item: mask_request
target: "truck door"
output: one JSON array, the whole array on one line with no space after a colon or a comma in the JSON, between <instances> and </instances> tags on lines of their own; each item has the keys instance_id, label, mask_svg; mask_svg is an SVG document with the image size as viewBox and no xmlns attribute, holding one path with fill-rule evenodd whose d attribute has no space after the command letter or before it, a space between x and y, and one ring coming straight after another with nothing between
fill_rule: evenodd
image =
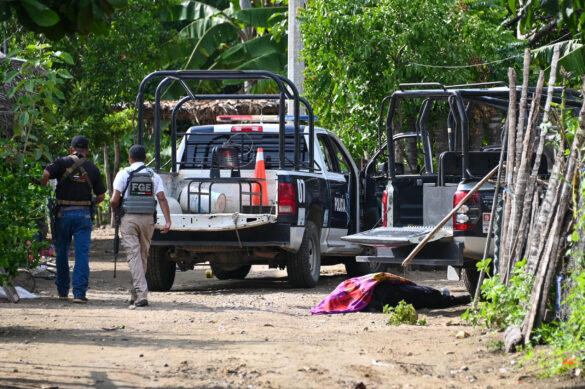
<instances>
[{"instance_id":1,"label":"truck door","mask_svg":"<svg viewBox=\"0 0 585 389\"><path fill-rule=\"evenodd\" d=\"M347 245L339 238L353 232L352 215L356 212L352 212L352 203L355 199L352 200L350 188L353 183L353 177L355 177L352 172L353 167L348 158L336 142L325 134L320 134L318 138L325 160L325 175L328 182L329 196L329 208L326 221L329 232L327 238L329 245L335 245L337 241L341 246Z\"/></svg>"}]
</instances>

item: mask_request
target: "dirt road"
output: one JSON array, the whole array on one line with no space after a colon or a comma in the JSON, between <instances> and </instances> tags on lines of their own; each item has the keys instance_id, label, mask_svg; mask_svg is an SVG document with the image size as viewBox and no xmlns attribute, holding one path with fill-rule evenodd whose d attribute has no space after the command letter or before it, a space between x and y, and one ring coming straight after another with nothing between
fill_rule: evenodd
<instances>
[{"instance_id":1,"label":"dirt road","mask_svg":"<svg viewBox=\"0 0 585 389\"><path fill-rule=\"evenodd\" d=\"M540 387L544 388L576 386L584 382L569 378L539 380L519 355L506 355L489 347L502 336L466 325L460 318L466 307L419 312L420 317L427 320L427 326L386 326L384 314L359 313L313 317L308 310L318 303L346 277L343 266L324 268L318 288L307 290L290 288L285 272L256 266L244 281L221 281L205 278L206 267L178 274L172 292L150 294L148 308L131 310L127 306L129 279L128 267L123 258L118 265L118 277L114 280L112 257L103 252L112 245L112 229L95 230L92 247L90 287L87 306L58 300L53 281L36 279L38 299L24 300L17 304L0 303L0 388L7 388L386 388ZM400 274L421 284L438 288L446 286L456 295L465 293L462 283L446 281L443 272L408 271ZM471 335L463 340L455 337L461 330Z\"/></svg>"}]
</instances>

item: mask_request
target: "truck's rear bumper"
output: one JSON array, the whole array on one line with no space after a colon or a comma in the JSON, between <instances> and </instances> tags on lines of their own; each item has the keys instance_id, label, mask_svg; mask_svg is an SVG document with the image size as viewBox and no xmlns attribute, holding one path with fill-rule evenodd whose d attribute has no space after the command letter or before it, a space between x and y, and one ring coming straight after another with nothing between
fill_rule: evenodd
<instances>
[{"instance_id":1,"label":"truck's rear bumper","mask_svg":"<svg viewBox=\"0 0 585 389\"><path fill-rule=\"evenodd\" d=\"M249 228L214 231L182 231L172 230L165 234L161 234L159 229L155 230L151 244L157 246L199 247L249 247L274 246L292 250L298 250L302 239L303 229L298 227L292 227L288 224L272 223Z\"/></svg>"},{"instance_id":2,"label":"truck's rear bumper","mask_svg":"<svg viewBox=\"0 0 585 389\"><path fill-rule=\"evenodd\" d=\"M222 214L171 214L172 231L232 231L235 229L244 229L257 227L263 225L276 223L277 215L267 214L251 214L229 213ZM157 215L157 228L163 227L165 223L164 215L160 211Z\"/></svg>"},{"instance_id":3,"label":"truck's rear bumper","mask_svg":"<svg viewBox=\"0 0 585 389\"><path fill-rule=\"evenodd\" d=\"M463 243L454 241L440 241L438 242L430 242L418 253L410 264L413 265L438 266L449 266L459 267L463 266L464 259L463 252ZM372 255L360 256L355 257L357 262L376 262L396 264L402 263L408 257L415 245L392 248L382 247L372 248Z\"/></svg>"}]
</instances>

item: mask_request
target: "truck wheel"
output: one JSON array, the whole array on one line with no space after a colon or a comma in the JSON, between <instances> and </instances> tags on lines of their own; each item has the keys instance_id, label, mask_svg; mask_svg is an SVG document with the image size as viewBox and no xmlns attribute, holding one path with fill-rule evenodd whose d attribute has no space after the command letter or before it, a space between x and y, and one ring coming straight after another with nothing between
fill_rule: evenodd
<instances>
[{"instance_id":1,"label":"truck wheel","mask_svg":"<svg viewBox=\"0 0 585 389\"><path fill-rule=\"evenodd\" d=\"M251 269L251 265L245 265L229 270L222 268L221 265L215 264L211 261L210 266L214 276L220 280L228 280L233 279L240 280L245 278Z\"/></svg>"},{"instance_id":2,"label":"truck wheel","mask_svg":"<svg viewBox=\"0 0 585 389\"><path fill-rule=\"evenodd\" d=\"M169 260L168 252L169 248L161 246L151 246L146 271L146 278L149 291L169 291L173 284L176 272L176 262Z\"/></svg>"},{"instance_id":3,"label":"truck wheel","mask_svg":"<svg viewBox=\"0 0 585 389\"><path fill-rule=\"evenodd\" d=\"M320 243L318 229L312 221L307 221L303 238L299 251L295 254L289 253L287 259L287 266L288 280L294 287L307 288L311 288L316 286L319 279L321 262Z\"/></svg>"},{"instance_id":4,"label":"truck wheel","mask_svg":"<svg viewBox=\"0 0 585 389\"><path fill-rule=\"evenodd\" d=\"M479 272L476 267L463 267L461 277L468 292L471 296L475 296L476 290L479 280Z\"/></svg>"}]
</instances>

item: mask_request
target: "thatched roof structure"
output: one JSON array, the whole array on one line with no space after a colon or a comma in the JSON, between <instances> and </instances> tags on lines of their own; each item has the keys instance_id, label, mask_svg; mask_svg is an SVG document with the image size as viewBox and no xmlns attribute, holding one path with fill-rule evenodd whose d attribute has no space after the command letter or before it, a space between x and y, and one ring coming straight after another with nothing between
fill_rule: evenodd
<instances>
[{"instance_id":1,"label":"thatched roof structure","mask_svg":"<svg viewBox=\"0 0 585 389\"><path fill-rule=\"evenodd\" d=\"M216 123L216 117L219 115L271 115L278 114L279 102L274 100L235 100L208 100L195 102L190 101L182 105L177 114L177 119L190 121L200 125ZM172 111L178 101L162 101L160 105L161 107L161 119L166 120L171 119ZM144 103L144 108L143 115L146 120L154 120L154 102L149 101Z\"/></svg>"}]
</instances>

